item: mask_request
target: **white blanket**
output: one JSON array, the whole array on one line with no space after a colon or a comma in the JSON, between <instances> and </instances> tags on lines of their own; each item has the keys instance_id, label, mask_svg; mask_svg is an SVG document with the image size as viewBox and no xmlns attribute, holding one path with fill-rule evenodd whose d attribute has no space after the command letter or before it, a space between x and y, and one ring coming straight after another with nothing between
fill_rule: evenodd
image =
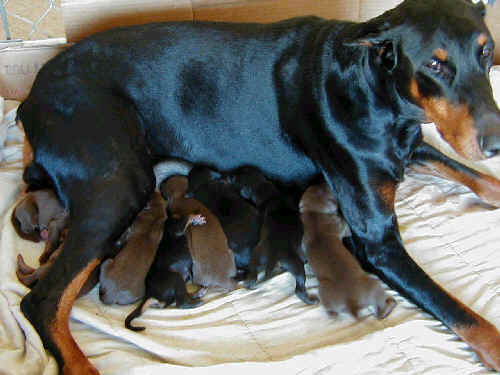
<instances>
[{"instance_id":1,"label":"white blanket","mask_svg":"<svg viewBox=\"0 0 500 375\"><path fill-rule=\"evenodd\" d=\"M169 308L161 310L149 309L135 324L145 324L146 331L136 333L123 328L124 318L135 306L109 307L100 303L96 287L90 294L77 300L71 315L71 331L83 351L103 375L174 374L251 374L275 371L291 374L450 374L457 375L489 373L474 357L467 347L440 323L395 293L398 305L389 317L381 321L369 316L357 321L345 316L337 320L330 319L321 306L307 306L294 295L295 282L291 274L281 274L251 291L240 288L226 295L210 294L204 297L205 304L192 310ZM464 187L436 178L416 175L407 178L398 189L396 206L401 233L407 249L413 258L441 285L495 325L500 328L500 230L500 211L484 204ZM17 279L15 273L17 253L22 253L27 263L35 266L43 245L24 241L15 234L10 222L11 211L23 187L21 177L22 134L13 124L14 113L5 116L2 127L9 125L0 171L0 374L51 375L58 373L55 360L43 347L39 337L19 310L20 299L29 291ZM479 164L480 168L500 177L500 157ZM500 67L491 74L496 96L500 97ZM435 145L438 137L431 124L423 127L427 138ZM317 292L317 281L311 276L308 281L309 292ZM446 153L451 149L440 142Z\"/></svg>"}]
</instances>

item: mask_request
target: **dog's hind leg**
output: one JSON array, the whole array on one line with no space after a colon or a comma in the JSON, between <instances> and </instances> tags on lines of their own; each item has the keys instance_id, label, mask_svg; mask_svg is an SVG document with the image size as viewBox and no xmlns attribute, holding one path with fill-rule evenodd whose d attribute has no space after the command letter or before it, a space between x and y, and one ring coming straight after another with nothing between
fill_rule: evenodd
<instances>
[{"instance_id":1,"label":"dog's hind leg","mask_svg":"<svg viewBox=\"0 0 500 375\"><path fill-rule=\"evenodd\" d=\"M63 375L99 374L79 348L69 331L69 318L72 306L82 287L102 259L113 252L115 242L130 225L136 216L146 204L154 188L153 164L148 155L133 108L119 99L105 96L91 99L91 93L84 92L86 100L70 114L52 111L37 112L37 106L24 105L21 117L28 137L33 146L36 162L41 164L53 181L61 201L69 212L69 229L60 253L55 260L50 272L38 281L33 290L24 297L21 303L21 310L39 334L45 347L55 356Z\"/></svg>"},{"instance_id":2,"label":"dog's hind leg","mask_svg":"<svg viewBox=\"0 0 500 375\"><path fill-rule=\"evenodd\" d=\"M51 271L38 281L33 290L22 299L21 308L24 314L33 325L39 334L45 346L56 358L64 375L98 374L97 370L91 365L74 340L69 329L69 318L72 306L82 287L103 258L113 250L113 244L119 234L127 228L131 217L139 212L139 208L133 210L124 204L131 196L119 193L124 191L120 189L108 189L112 196L106 196L106 208L102 207L91 206L86 212L76 211L75 216L71 218L70 229L61 251L51 267ZM115 205L109 205L110 200L114 200ZM121 210L118 206L124 206Z\"/></svg>"},{"instance_id":3,"label":"dog's hind leg","mask_svg":"<svg viewBox=\"0 0 500 375\"><path fill-rule=\"evenodd\" d=\"M429 144L422 142L413 153L409 170L418 173L436 176L459 183L466 186L470 189L485 202L496 207L500 207L500 180L468 167L455 160L451 159Z\"/></svg>"}]
</instances>

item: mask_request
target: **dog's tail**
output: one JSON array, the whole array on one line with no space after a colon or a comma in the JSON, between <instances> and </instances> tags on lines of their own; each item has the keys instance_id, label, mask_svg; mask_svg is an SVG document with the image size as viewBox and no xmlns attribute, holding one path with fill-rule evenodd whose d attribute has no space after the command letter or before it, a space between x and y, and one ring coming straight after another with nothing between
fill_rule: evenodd
<instances>
[{"instance_id":1,"label":"dog's tail","mask_svg":"<svg viewBox=\"0 0 500 375\"><path fill-rule=\"evenodd\" d=\"M187 176L191 170L194 165L184 160L176 159L168 159L159 163L154 166L154 171L156 179L156 186L158 189L162 182L171 177L177 175Z\"/></svg>"},{"instance_id":2,"label":"dog's tail","mask_svg":"<svg viewBox=\"0 0 500 375\"><path fill-rule=\"evenodd\" d=\"M139 305L126 317L125 322L125 326L126 328L136 332L145 330L145 327L136 327L131 325L132 320L140 316L153 302L153 300L147 296L145 296Z\"/></svg>"}]
</instances>

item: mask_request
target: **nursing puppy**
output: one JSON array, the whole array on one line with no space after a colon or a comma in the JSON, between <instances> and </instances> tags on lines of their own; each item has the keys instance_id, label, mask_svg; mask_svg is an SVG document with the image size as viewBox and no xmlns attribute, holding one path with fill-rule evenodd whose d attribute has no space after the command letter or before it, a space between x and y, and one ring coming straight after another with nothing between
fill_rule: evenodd
<instances>
[{"instance_id":1,"label":"nursing puppy","mask_svg":"<svg viewBox=\"0 0 500 375\"><path fill-rule=\"evenodd\" d=\"M24 239L36 242L46 241L45 247L39 259L40 264L45 263L60 244L61 232L67 227L69 214L67 210L62 206L53 190L45 188L40 190L32 191L28 192L25 196L16 206L12 213L11 221L18 235Z\"/></svg>"},{"instance_id":2,"label":"nursing puppy","mask_svg":"<svg viewBox=\"0 0 500 375\"><path fill-rule=\"evenodd\" d=\"M192 278L192 259L188 247L186 236L187 229L191 226L201 226L207 223L202 215L197 215L191 214L184 218L180 218L175 215L170 215L165 222L163 236L160 243L153 262L147 274L145 282L146 288L145 296L140 304L127 317L125 321L125 327L134 331L142 331L146 327L136 327L131 325L132 320L139 316L149 307L158 303L162 308L175 302L177 307L182 308L194 308L202 303L196 298L191 298L186 289L185 282Z\"/></svg>"},{"instance_id":3,"label":"nursing puppy","mask_svg":"<svg viewBox=\"0 0 500 375\"><path fill-rule=\"evenodd\" d=\"M174 217L187 217L192 214L201 214L206 220L206 224L202 226L192 226L187 229L188 246L193 260L193 283L205 287L218 287L228 291L237 287L234 278L236 274L236 267L233 253L228 246L227 238L218 219L205 205L192 198L184 198L188 188L188 179L184 176L174 176L161 183L160 190L167 203L168 214Z\"/></svg>"},{"instance_id":4,"label":"nursing puppy","mask_svg":"<svg viewBox=\"0 0 500 375\"><path fill-rule=\"evenodd\" d=\"M145 279L154 258L163 233L163 228L166 217L166 203L158 192L154 192L150 202L138 215L130 228L130 233L125 245L115 258L104 261L101 267L99 279L100 283L99 296L102 302L106 304L131 304L143 297L145 293Z\"/></svg>"},{"instance_id":5,"label":"nursing puppy","mask_svg":"<svg viewBox=\"0 0 500 375\"><path fill-rule=\"evenodd\" d=\"M235 247L246 250L243 254L251 253L248 266L242 263L248 256L240 257L241 265L248 268L246 287L253 289L257 283L258 271L266 269L264 280L270 278L278 262L282 268L292 273L296 279L296 295L307 304L315 304L317 300L307 294L305 287L304 257L301 252L302 227L297 209L290 208L277 189L269 185L269 181L256 169L248 167L224 175L205 167L197 166L192 169L189 175L189 193L208 207L219 219L227 236L235 239ZM253 207L240 195L242 191L244 196L251 198L255 203L259 204L260 212ZM270 196L265 196L263 186L270 188L266 192ZM238 247L238 241L246 246Z\"/></svg>"},{"instance_id":6,"label":"nursing puppy","mask_svg":"<svg viewBox=\"0 0 500 375\"><path fill-rule=\"evenodd\" d=\"M265 204L263 223L259 242L253 251L249 267L249 273L247 281L247 287L254 288L257 281L257 272L265 268L265 273L264 280L271 277L273 271L279 263L280 267L294 275L296 282L295 294L306 304L315 304L318 302L317 298L308 294L305 285L306 277L304 267L306 260L303 252L301 243L303 232L303 228L297 208L293 208L284 200L280 198L274 198Z\"/></svg>"},{"instance_id":7,"label":"nursing puppy","mask_svg":"<svg viewBox=\"0 0 500 375\"><path fill-rule=\"evenodd\" d=\"M262 216L258 209L249 201L243 198L240 193L241 187L232 182L237 176L243 178L244 170L235 175L229 174L223 176L218 172L202 166L196 166L189 172L189 187L186 196L194 198L207 207L218 219L227 237L229 247L233 251L238 272L238 279L245 279L247 273L252 252L259 241Z\"/></svg>"},{"instance_id":8,"label":"nursing puppy","mask_svg":"<svg viewBox=\"0 0 500 375\"><path fill-rule=\"evenodd\" d=\"M306 190L300 202L301 217L304 227L303 245L310 266L319 281L319 296L321 302L331 316L336 316L342 312L347 312L358 318L361 310L366 307L374 309L377 319L383 319L392 311L396 304L395 300L385 292L379 281L374 279L362 270L358 262L343 245L341 238L344 232L348 230L346 223L339 216L337 201L335 199L326 183L322 183L310 187Z\"/></svg>"}]
</instances>

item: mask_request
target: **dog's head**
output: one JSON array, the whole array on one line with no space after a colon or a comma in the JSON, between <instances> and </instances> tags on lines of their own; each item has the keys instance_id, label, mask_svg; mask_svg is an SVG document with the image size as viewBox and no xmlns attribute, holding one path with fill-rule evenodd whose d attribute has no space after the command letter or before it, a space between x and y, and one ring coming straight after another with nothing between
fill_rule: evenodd
<instances>
[{"instance_id":1,"label":"dog's head","mask_svg":"<svg viewBox=\"0 0 500 375\"><path fill-rule=\"evenodd\" d=\"M397 7L381 16L366 22L359 35L354 38L354 44L374 49L375 63L392 76L398 93L405 101L416 104L418 110L412 109L412 115L418 114L421 121L434 122L443 138L462 156L471 160L480 160L496 155L500 150L500 111L494 101L488 75L493 61L494 49L494 42L484 20L485 8L483 2L475 3L465 0L407 0Z\"/></svg>"}]
</instances>

